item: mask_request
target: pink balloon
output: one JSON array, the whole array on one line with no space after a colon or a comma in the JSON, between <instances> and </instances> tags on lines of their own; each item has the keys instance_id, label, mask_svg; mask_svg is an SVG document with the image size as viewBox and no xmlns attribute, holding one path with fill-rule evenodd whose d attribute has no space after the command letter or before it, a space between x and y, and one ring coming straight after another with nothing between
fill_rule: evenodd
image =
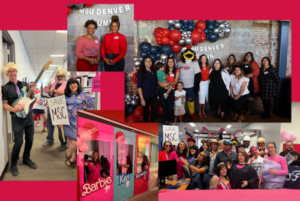
<instances>
[{"instance_id":1,"label":"pink balloon","mask_svg":"<svg viewBox=\"0 0 300 201\"><path fill-rule=\"evenodd\" d=\"M286 141L290 141L290 136L289 135L285 135L282 137L283 141L288 142Z\"/></svg>"},{"instance_id":2,"label":"pink balloon","mask_svg":"<svg viewBox=\"0 0 300 201\"><path fill-rule=\"evenodd\" d=\"M77 137L77 147L80 147L82 143L81 139L79 138L81 137Z\"/></svg>"},{"instance_id":3,"label":"pink balloon","mask_svg":"<svg viewBox=\"0 0 300 201\"><path fill-rule=\"evenodd\" d=\"M282 131L280 135L281 135L282 139L284 135L288 135L290 134L286 131Z\"/></svg>"},{"instance_id":4,"label":"pink balloon","mask_svg":"<svg viewBox=\"0 0 300 201\"><path fill-rule=\"evenodd\" d=\"M90 135L86 133L82 133L80 136L81 141L83 142L87 142L91 139L91 135Z\"/></svg>"},{"instance_id":5,"label":"pink balloon","mask_svg":"<svg viewBox=\"0 0 300 201\"><path fill-rule=\"evenodd\" d=\"M294 142L297 138L297 135L295 134L291 134L290 137L290 141Z\"/></svg>"},{"instance_id":6,"label":"pink balloon","mask_svg":"<svg viewBox=\"0 0 300 201\"><path fill-rule=\"evenodd\" d=\"M88 151L88 145L87 144L83 142L79 148L79 149L81 152L85 152Z\"/></svg>"}]
</instances>

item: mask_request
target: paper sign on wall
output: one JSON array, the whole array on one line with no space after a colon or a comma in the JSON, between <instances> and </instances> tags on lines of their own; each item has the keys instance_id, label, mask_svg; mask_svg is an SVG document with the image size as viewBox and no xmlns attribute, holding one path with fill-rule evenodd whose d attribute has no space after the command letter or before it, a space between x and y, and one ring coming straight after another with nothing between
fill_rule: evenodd
<instances>
[{"instance_id":1,"label":"paper sign on wall","mask_svg":"<svg viewBox=\"0 0 300 201\"><path fill-rule=\"evenodd\" d=\"M172 143L173 145L177 145L179 140L178 141L179 136L178 131L178 126L171 126L163 125L163 142L168 141Z\"/></svg>"},{"instance_id":2,"label":"paper sign on wall","mask_svg":"<svg viewBox=\"0 0 300 201\"><path fill-rule=\"evenodd\" d=\"M92 90L90 91L95 92L100 92L101 85L100 82L100 72L96 72L96 74L92 81Z\"/></svg>"},{"instance_id":3,"label":"paper sign on wall","mask_svg":"<svg viewBox=\"0 0 300 201\"><path fill-rule=\"evenodd\" d=\"M69 125L68 111L67 110L66 101L65 96L60 96L56 97L48 99L49 105L49 110L53 126L54 125Z\"/></svg>"}]
</instances>

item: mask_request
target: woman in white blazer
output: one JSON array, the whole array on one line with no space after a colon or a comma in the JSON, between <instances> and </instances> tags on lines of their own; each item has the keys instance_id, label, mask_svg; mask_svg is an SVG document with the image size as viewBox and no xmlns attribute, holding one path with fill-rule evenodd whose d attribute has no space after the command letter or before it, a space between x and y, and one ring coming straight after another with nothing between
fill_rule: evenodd
<instances>
[{"instance_id":1,"label":"woman in white blazer","mask_svg":"<svg viewBox=\"0 0 300 201\"><path fill-rule=\"evenodd\" d=\"M221 117L222 120L225 120L225 113L228 109L228 104L230 93L230 75L226 69L224 69L222 63L220 59L215 59L212 66L209 77L210 81L209 88L209 99L210 107L212 112L215 112L215 116L216 118Z\"/></svg>"}]
</instances>

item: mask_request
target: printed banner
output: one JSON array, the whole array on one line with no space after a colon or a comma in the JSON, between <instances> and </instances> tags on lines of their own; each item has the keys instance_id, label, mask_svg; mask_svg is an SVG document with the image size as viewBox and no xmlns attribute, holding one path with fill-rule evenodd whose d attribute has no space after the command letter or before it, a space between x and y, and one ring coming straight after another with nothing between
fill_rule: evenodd
<instances>
[{"instance_id":1,"label":"printed banner","mask_svg":"<svg viewBox=\"0 0 300 201\"><path fill-rule=\"evenodd\" d=\"M67 110L66 101L65 96L60 96L56 97L48 99L49 106L49 110L53 126L54 125L69 125L68 111Z\"/></svg>"},{"instance_id":2,"label":"printed banner","mask_svg":"<svg viewBox=\"0 0 300 201\"><path fill-rule=\"evenodd\" d=\"M92 80L92 88L91 92L100 92L101 87L100 72L96 72L96 74L94 78Z\"/></svg>"},{"instance_id":3,"label":"printed banner","mask_svg":"<svg viewBox=\"0 0 300 201\"><path fill-rule=\"evenodd\" d=\"M179 141L178 126L171 126L163 125L163 142L168 141L172 143L173 145L177 145Z\"/></svg>"}]
</instances>

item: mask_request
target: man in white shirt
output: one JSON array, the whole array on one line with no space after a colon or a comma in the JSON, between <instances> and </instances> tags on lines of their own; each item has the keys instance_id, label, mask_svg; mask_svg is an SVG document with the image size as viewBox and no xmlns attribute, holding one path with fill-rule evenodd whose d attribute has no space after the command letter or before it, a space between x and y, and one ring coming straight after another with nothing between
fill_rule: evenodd
<instances>
[{"instance_id":1,"label":"man in white shirt","mask_svg":"<svg viewBox=\"0 0 300 201\"><path fill-rule=\"evenodd\" d=\"M249 162L249 166L250 165L254 168L257 173L259 178L261 177L262 173L262 171L264 163L264 158L259 156L257 150L258 149L254 146L253 145L250 149L250 151L253 156L250 160ZM260 184L259 187L260 189Z\"/></svg>"},{"instance_id":2,"label":"man in white shirt","mask_svg":"<svg viewBox=\"0 0 300 201\"><path fill-rule=\"evenodd\" d=\"M250 149L250 137L249 136L245 136L243 140L244 150L245 148L246 153L249 153Z\"/></svg>"}]
</instances>

